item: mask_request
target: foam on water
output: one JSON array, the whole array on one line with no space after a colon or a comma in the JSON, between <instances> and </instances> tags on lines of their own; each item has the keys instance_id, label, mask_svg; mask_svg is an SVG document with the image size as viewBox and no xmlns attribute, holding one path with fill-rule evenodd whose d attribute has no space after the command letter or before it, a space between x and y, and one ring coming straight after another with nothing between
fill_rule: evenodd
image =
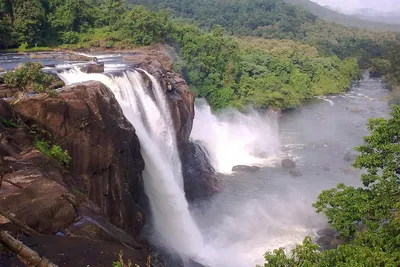
<instances>
[{"instance_id":1,"label":"foam on water","mask_svg":"<svg viewBox=\"0 0 400 267\"><path fill-rule=\"evenodd\" d=\"M216 115L212 113L210 107L205 100L200 99L196 101L195 110L195 116L193 128L191 136L194 140L200 141L207 149L210 155L214 167L218 172L225 173L231 173L232 169L235 165L265 165L280 154L280 149L279 136L277 122L277 114L269 113L261 113L251 109L246 114L233 110L226 110Z\"/></svg>"}]
</instances>

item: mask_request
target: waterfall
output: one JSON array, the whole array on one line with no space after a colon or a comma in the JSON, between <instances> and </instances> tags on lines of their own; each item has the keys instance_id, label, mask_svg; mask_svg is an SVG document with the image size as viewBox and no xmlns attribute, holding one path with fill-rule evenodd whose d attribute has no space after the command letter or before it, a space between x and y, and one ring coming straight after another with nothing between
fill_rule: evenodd
<instances>
[{"instance_id":1,"label":"waterfall","mask_svg":"<svg viewBox=\"0 0 400 267\"><path fill-rule=\"evenodd\" d=\"M210 155L213 166L219 173L230 173L235 165L266 165L280 154L280 147L277 117L276 114L263 114L252 109L245 113L241 113L236 110L226 110L216 115L212 113L210 107L204 99L197 99L195 107L195 116L191 138L201 142L207 149Z\"/></svg>"},{"instance_id":2,"label":"waterfall","mask_svg":"<svg viewBox=\"0 0 400 267\"><path fill-rule=\"evenodd\" d=\"M155 78L143 70L133 71L124 71L122 75L102 74L87 74L75 69L70 69L59 74L60 78L68 85L92 80L101 82L112 90L125 115L135 128L141 144L141 152L145 162L145 168L143 172L143 176L145 191L149 199L153 217L153 222L157 235L158 244L180 254L182 258L200 260L198 255L204 250L204 242L201 234L189 211L188 205L183 188L183 180L181 170L181 164L178 152L175 132L166 97L161 87ZM153 87L153 92L149 92L139 71L151 79Z\"/></svg>"}]
</instances>

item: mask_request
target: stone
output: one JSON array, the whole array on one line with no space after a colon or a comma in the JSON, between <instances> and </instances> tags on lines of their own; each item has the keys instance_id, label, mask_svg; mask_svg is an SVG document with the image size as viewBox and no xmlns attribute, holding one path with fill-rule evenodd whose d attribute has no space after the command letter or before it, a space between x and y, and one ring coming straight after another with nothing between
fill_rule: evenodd
<instances>
[{"instance_id":1,"label":"stone","mask_svg":"<svg viewBox=\"0 0 400 267\"><path fill-rule=\"evenodd\" d=\"M237 165L232 168L233 173L234 172L256 172L260 170L261 168L257 166L238 165Z\"/></svg>"},{"instance_id":2,"label":"stone","mask_svg":"<svg viewBox=\"0 0 400 267\"><path fill-rule=\"evenodd\" d=\"M281 166L286 169L292 169L296 167L296 163L293 160L289 159L283 159L281 162Z\"/></svg>"},{"instance_id":3,"label":"stone","mask_svg":"<svg viewBox=\"0 0 400 267\"><path fill-rule=\"evenodd\" d=\"M344 156L343 159L346 161L351 162L355 161L355 160L357 156L357 154L351 152L347 152Z\"/></svg>"},{"instance_id":4,"label":"stone","mask_svg":"<svg viewBox=\"0 0 400 267\"><path fill-rule=\"evenodd\" d=\"M317 235L320 236L330 236L335 237L339 235L337 231L331 228L325 228L323 229L322 229L318 231L317 230Z\"/></svg>"},{"instance_id":5,"label":"stone","mask_svg":"<svg viewBox=\"0 0 400 267\"><path fill-rule=\"evenodd\" d=\"M91 63L81 68L81 71L87 73L103 73L104 71L104 64L98 63Z\"/></svg>"},{"instance_id":6,"label":"stone","mask_svg":"<svg viewBox=\"0 0 400 267\"><path fill-rule=\"evenodd\" d=\"M141 212L138 206L136 210L132 210L132 213L137 215L134 221L140 222L136 233L129 235L128 234L112 224L103 217L98 214L96 210L92 210L93 205L89 201L85 201L79 205L78 210L80 218L70 225L62 230L62 232L70 236L76 236L83 237L87 238L91 240L102 241L107 241L111 242L124 244L133 248L141 248L141 246L132 236L139 236L142 228L144 224L144 216Z\"/></svg>"},{"instance_id":7,"label":"stone","mask_svg":"<svg viewBox=\"0 0 400 267\"><path fill-rule=\"evenodd\" d=\"M6 119L12 119L13 117L11 106L4 100L2 99L0 99L0 117Z\"/></svg>"},{"instance_id":8,"label":"stone","mask_svg":"<svg viewBox=\"0 0 400 267\"><path fill-rule=\"evenodd\" d=\"M200 144L192 142L188 142L181 151L182 172L184 180L184 186L186 197L189 201L193 201L199 199L211 196L218 192L222 191L222 185L219 180L215 171L209 160L208 155L206 151Z\"/></svg>"},{"instance_id":9,"label":"stone","mask_svg":"<svg viewBox=\"0 0 400 267\"><path fill-rule=\"evenodd\" d=\"M72 266L109 267L113 266L113 262L118 261L118 255L122 251L124 260L130 259L133 264L137 264L139 266L146 266L146 264L149 254L145 249L137 250L131 249L124 245L111 242L100 242L83 238L55 235L51 236L23 237L20 239L24 244L30 247L42 256L48 259L55 264L59 266ZM22 267L26 266L16 257L10 257L0 266L7 266Z\"/></svg>"},{"instance_id":10,"label":"stone","mask_svg":"<svg viewBox=\"0 0 400 267\"><path fill-rule=\"evenodd\" d=\"M340 245L344 244L345 243L343 239L339 236L339 233L335 230L331 228L325 228L318 231L317 234L319 236L316 242L319 246L320 246L321 250L326 250L335 249Z\"/></svg>"},{"instance_id":11,"label":"stone","mask_svg":"<svg viewBox=\"0 0 400 267\"><path fill-rule=\"evenodd\" d=\"M321 250L328 250L335 249L340 245L341 245L345 243L344 240L336 237L328 236L322 236L318 238L316 242L320 247Z\"/></svg>"},{"instance_id":12,"label":"stone","mask_svg":"<svg viewBox=\"0 0 400 267\"><path fill-rule=\"evenodd\" d=\"M298 170L292 169L290 171L289 169L289 174L294 177L299 177L303 176L302 172Z\"/></svg>"},{"instance_id":13,"label":"stone","mask_svg":"<svg viewBox=\"0 0 400 267\"><path fill-rule=\"evenodd\" d=\"M66 188L54 181L43 179L36 179L28 184L27 186L15 191L10 194L3 192L0 198L0 205L4 210L11 211L16 218L35 230L43 234L54 234L64 227L74 222L77 215L72 205L67 199L63 197L68 192ZM11 180L15 183L17 183L16 176L21 174L14 172L5 175L4 179ZM24 175L26 183L29 176L31 176L30 180L35 176L39 177L43 173L31 171L33 172L28 172Z\"/></svg>"}]
</instances>

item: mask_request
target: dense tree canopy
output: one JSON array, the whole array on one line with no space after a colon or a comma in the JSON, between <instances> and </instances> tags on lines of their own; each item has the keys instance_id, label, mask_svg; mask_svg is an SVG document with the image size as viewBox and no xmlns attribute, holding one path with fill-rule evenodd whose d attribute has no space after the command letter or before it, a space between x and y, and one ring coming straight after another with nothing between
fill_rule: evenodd
<instances>
[{"instance_id":1,"label":"dense tree canopy","mask_svg":"<svg viewBox=\"0 0 400 267\"><path fill-rule=\"evenodd\" d=\"M9 1L1 0L1 34L0 47L20 47L20 49L37 45L64 45L76 47L86 47L101 46L108 48L115 46L122 48L159 43L166 43L175 48L177 60L176 67L185 77L193 91L199 96L206 97L215 110L229 106L243 108L249 105L265 108L271 106L282 108L290 108L298 106L302 100L318 95L343 92L358 75L357 61L349 58L341 60L332 53L328 56L322 57L320 52L312 46L289 40L268 40L261 38L235 38L226 36L225 31L217 22L235 34L252 34L257 31L270 32L272 36L288 37L305 36L300 27L305 22L315 22L317 18L308 12L277 0L237 1L212 1L204 0L204 9L198 8L199 1L167 1L165 7L179 8L182 14L197 14L204 19L202 25L210 30L201 30L195 26L171 20L166 10L152 12L142 6L125 7L123 0L59 0ZM266 24L274 26L270 29L261 30ZM283 28L275 33L274 27ZM224 13L224 20L220 20L220 15ZM209 13L212 2L213 12Z\"/></svg>"},{"instance_id":2,"label":"dense tree canopy","mask_svg":"<svg viewBox=\"0 0 400 267\"><path fill-rule=\"evenodd\" d=\"M337 56L325 57L320 57L314 48L290 41L288 47L287 42L277 42L275 49L271 50L269 41L259 39L252 43L248 42L238 42L222 34L222 30L219 26L209 33L203 33L195 27L183 25L175 28L176 36L174 42L179 48L179 54L182 60L182 70L192 88L199 96L206 97L214 108L222 108L228 106L233 106L240 109L248 105L259 107L266 107L273 106L279 108L290 108L298 106L302 100L317 95L339 93L349 87L352 80L358 77L359 73L356 59L349 58L341 61Z\"/></svg>"},{"instance_id":3,"label":"dense tree canopy","mask_svg":"<svg viewBox=\"0 0 400 267\"><path fill-rule=\"evenodd\" d=\"M176 17L188 19L193 21L206 30L212 29L216 25L221 25L228 34L240 36L253 36L271 39L289 39L301 41L317 47L321 54L327 56L336 55L341 59L348 57L357 57L362 67L370 66L369 58L381 57L383 44L387 41L394 40L395 33L378 33L356 28L345 27L334 23L322 21L305 9L286 3L282 0L158 0L128 0L134 4L142 4L154 10L167 9Z\"/></svg>"}]
</instances>

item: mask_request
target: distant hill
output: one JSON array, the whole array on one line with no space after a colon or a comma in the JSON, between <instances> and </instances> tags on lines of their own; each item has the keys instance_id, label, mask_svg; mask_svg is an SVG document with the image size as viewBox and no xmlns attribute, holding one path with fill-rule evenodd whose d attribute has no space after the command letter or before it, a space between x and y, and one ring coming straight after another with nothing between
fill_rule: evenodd
<instances>
[{"instance_id":1,"label":"distant hill","mask_svg":"<svg viewBox=\"0 0 400 267\"><path fill-rule=\"evenodd\" d=\"M394 24L398 25L399 28L400 26L400 10L391 12L379 12L369 9L360 9L362 10L357 10L353 15L361 19L366 20L377 22L381 22L390 24Z\"/></svg>"},{"instance_id":2,"label":"distant hill","mask_svg":"<svg viewBox=\"0 0 400 267\"><path fill-rule=\"evenodd\" d=\"M334 22L342 25L361 28L364 28L377 31L391 31L400 32L400 28L399 25L395 25L395 21L391 20L383 20L387 23L379 22L379 17L373 18L372 16L350 15L345 15L326 7L324 7L308 0L284 0L284 2L295 5L300 6L306 9L314 14L320 18L324 20Z\"/></svg>"}]
</instances>

